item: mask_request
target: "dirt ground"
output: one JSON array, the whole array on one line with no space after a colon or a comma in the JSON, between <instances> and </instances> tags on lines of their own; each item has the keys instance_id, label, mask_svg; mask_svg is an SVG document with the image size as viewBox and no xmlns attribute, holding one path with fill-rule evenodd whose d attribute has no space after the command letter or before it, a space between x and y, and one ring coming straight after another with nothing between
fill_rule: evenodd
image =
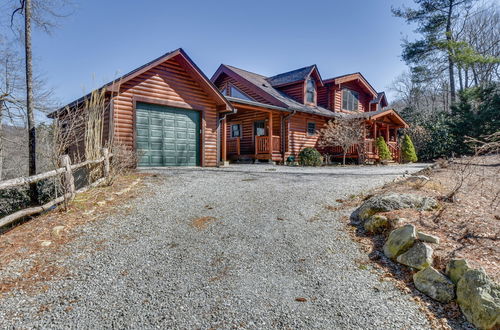
<instances>
[{"instance_id":1,"label":"dirt ground","mask_svg":"<svg viewBox=\"0 0 500 330\"><path fill-rule=\"evenodd\" d=\"M435 267L443 271L448 260L452 258L466 258L473 267L482 268L497 282L500 278L500 154L491 156L471 157L457 159L450 161L439 161L432 167L417 173L421 178L411 178L388 184L371 192L370 195L392 192L413 193L437 198L441 204L437 210L428 212L421 212L414 210L402 210L386 213L390 218L401 217L408 223L416 225L419 230L440 237L440 245L434 245Z\"/></svg>"}]
</instances>

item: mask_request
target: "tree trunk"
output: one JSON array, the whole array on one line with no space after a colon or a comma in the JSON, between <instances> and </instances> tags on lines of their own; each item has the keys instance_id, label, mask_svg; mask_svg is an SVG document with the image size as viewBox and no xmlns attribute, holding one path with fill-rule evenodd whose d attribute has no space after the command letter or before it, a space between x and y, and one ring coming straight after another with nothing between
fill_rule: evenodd
<instances>
[{"instance_id":1,"label":"tree trunk","mask_svg":"<svg viewBox=\"0 0 500 330\"><path fill-rule=\"evenodd\" d=\"M346 155L347 153L344 148L343 155L343 164L345 167L346 163L345 164L346 161Z\"/></svg>"},{"instance_id":2,"label":"tree trunk","mask_svg":"<svg viewBox=\"0 0 500 330\"><path fill-rule=\"evenodd\" d=\"M450 92L451 104L455 103L456 99L455 79L454 74L454 62L452 56L452 48L450 44L452 40L451 22L452 18L453 8L454 4L454 0L448 0L449 2L447 17L446 32L446 39L448 43L448 68L449 74Z\"/></svg>"},{"instance_id":3,"label":"tree trunk","mask_svg":"<svg viewBox=\"0 0 500 330\"><path fill-rule=\"evenodd\" d=\"M25 0L24 8L25 24L25 60L26 82L26 104L28 127L29 162L29 175L36 175L36 137L34 113L33 105L32 66L31 30L31 0ZM37 202L37 194L36 185L30 185L31 201L35 205Z\"/></svg>"},{"instance_id":4,"label":"tree trunk","mask_svg":"<svg viewBox=\"0 0 500 330\"><path fill-rule=\"evenodd\" d=\"M462 72L462 70L461 66L458 66L459 85L459 90L462 91L463 91L464 87Z\"/></svg>"}]
</instances>

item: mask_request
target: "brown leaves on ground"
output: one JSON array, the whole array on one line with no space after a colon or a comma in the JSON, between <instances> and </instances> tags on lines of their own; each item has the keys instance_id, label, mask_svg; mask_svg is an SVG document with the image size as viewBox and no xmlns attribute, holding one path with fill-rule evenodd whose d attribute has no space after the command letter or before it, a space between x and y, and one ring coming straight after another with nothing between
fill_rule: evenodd
<instances>
[{"instance_id":1,"label":"brown leaves on ground","mask_svg":"<svg viewBox=\"0 0 500 330\"><path fill-rule=\"evenodd\" d=\"M43 283L52 279L71 276L67 270L57 264L62 255L67 257L69 252L63 246L77 237L76 227L97 220L102 217L121 212L125 214L131 210L123 206L124 202L136 196L140 189L140 185L132 184L141 180L146 175L140 174L130 174L119 177L111 186L98 187L77 195L74 200L69 203L66 211L62 206L54 210L32 218L28 221L14 225L9 229L0 234L0 253L2 257L0 261L0 271L7 273L7 268L13 269L12 263L19 265L15 272L16 276L0 278L0 295L14 289L21 289L27 291L34 290L43 291ZM98 249L105 242L96 242ZM43 246L41 242L50 242L50 245ZM58 226L65 226L61 229L53 230Z\"/></svg>"},{"instance_id":2,"label":"brown leaves on ground","mask_svg":"<svg viewBox=\"0 0 500 330\"><path fill-rule=\"evenodd\" d=\"M370 192L367 196L376 195L392 192L401 193L412 193L433 197L441 201L439 209L432 211L421 211L408 209L382 213L389 218L405 218L407 223L413 223L420 231L440 237L439 245L433 244L434 254L434 267L443 271L451 258L466 258L473 267L482 267L497 282L500 278L500 155L493 156L469 157L447 162L441 161L435 167L423 170L418 175L426 176L430 180L418 179L402 180L387 184L380 188ZM452 321L462 316L455 303L444 305L436 304L415 290L411 280L413 271L406 267L390 262L380 257L385 238L381 235L368 237L361 234L362 230L356 227L348 226L349 231L354 239L369 253L369 258L386 271L385 276L394 280L397 286L403 290L410 290L415 300L422 306L433 326L440 328L449 328ZM358 207L363 201L362 196L358 196L353 203L342 204L346 208ZM447 199L450 193L454 191L453 198ZM343 218L344 223L349 223L349 218Z\"/></svg>"},{"instance_id":3,"label":"brown leaves on ground","mask_svg":"<svg viewBox=\"0 0 500 330\"><path fill-rule=\"evenodd\" d=\"M209 224L214 222L218 219L217 218L210 216L203 216L205 217L200 217L193 220L192 219L191 226L199 230L202 230L207 228Z\"/></svg>"}]
</instances>

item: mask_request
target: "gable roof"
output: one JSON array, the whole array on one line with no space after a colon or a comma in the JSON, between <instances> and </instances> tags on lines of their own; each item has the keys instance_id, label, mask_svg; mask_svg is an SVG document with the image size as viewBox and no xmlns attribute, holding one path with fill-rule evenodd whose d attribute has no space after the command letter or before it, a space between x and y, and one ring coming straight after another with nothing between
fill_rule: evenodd
<instances>
[{"instance_id":1,"label":"gable roof","mask_svg":"<svg viewBox=\"0 0 500 330\"><path fill-rule=\"evenodd\" d=\"M356 73L347 74L331 78L324 80L324 84L331 84L329 83L340 84L346 82L357 80L362 83L365 87L373 96L373 97L377 97L378 93L377 92L360 72L356 72Z\"/></svg>"},{"instance_id":2,"label":"gable roof","mask_svg":"<svg viewBox=\"0 0 500 330\"><path fill-rule=\"evenodd\" d=\"M309 66L287 72L283 73L267 78L267 80L271 85L275 87L285 85L292 83L301 81L305 81L314 71L317 77L316 77L322 87L323 83L316 65Z\"/></svg>"},{"instance_id":3,"label":"gable roof","mask_svg":"<svg viewBox=\"0 0 500 330\"><path fill-rule=\"evenodd\" d=\"M379 92L376 98L370 101L371 104L376 104L381 103L382 106L387 106L388 104L387 99L385 93L386 92Z\"/></svg>"},{"instance_id":4,"label":"gable roof","mask_svg":"<svg viewBox=\"0 0 500 330\"><path fill-rule=\"evenodd\" d=\"M111 81L96 89L99 90L104 88L109 92L118 92L120 85L159 65L164 62L176 57L181 63L184 69L198 78L197 80L204 91L218 101L217 105L225 105L228 112L234 110L232 105L213 84L211 81L192 60L182 48L179 48L175 50L168 52L153 60L133 70L122 76ZM80 104L92 94L91 92L59 109L49 114L48 117L53 118L57 112L65 108L71 108Z\"/></svg>"},{"instance_id":5,"label":"gable roof","mask_svg":"<svg viewBox=\"0 0 500 330\"><path fill-rule=\"evenodd\" d=\"M396 110L392 109L386 109L384 110L380 110L367 112L348 114L347 117L354 118L363 118L373 120L381 118L387 116L389 116L395 119L395 121L399 122L402 126L406 128L409 127L408 123L402 118Z\"/></svg>"},{"instance_id":6,"label":"gable roof","mask_svg":"<svg viewBox=\"0 0 500 330\"><path fill-rule=\"evenodd\" d=\"M272 86L267 77L251 72L231 66L222 64L211 78L212 82L215 82L220 75L224 73L240 81L267 100L273 105L287 109L302 112L324 116L333 117L338 116L334 112L319 106L311 106L305 105L294 100L279 90Z\"/></svg>"}]
</instances>

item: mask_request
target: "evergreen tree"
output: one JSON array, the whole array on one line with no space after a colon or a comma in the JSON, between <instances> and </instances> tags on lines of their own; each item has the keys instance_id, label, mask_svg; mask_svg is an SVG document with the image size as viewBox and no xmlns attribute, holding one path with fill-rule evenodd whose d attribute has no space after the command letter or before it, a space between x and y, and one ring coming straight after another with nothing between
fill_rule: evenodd
<instances>
[{"instance_id":1,"label":"evergreen tree","mask_svg":"<svg viewBox=\"0 0 500 330\"><path fill-rule=\"evenodd\" d=\"M402 153L402 158L404 162L415 162L418 160L414 146L412 141L409 135L405 133L403 140L401 149Z\"/></svg>"},{"instance_id":2,"label":"evergreen tree","mask_svg":"<svg viewBox=\"0 0 500 330\"><path fill-rule=\"evenodd\" d=\"M392 160L392 156L390 151L383 137L378 137L376 142L378 150L380 160Z\"/></svg>"}]
</instances>

